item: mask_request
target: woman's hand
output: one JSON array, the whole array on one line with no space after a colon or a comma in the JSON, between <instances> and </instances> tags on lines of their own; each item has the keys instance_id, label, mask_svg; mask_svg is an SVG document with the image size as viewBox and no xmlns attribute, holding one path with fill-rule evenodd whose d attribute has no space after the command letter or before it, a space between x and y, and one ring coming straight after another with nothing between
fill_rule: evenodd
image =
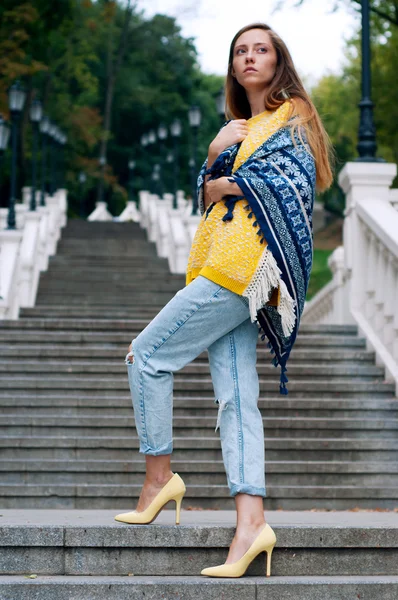
<instances>
[{"instance_id":1,"label":"woman's hand","mask_svg":"<svg viewBox=\"0 0 398 600\"><path fill-rule=\"evenodd\" d=\"M243 141L248 134L248 127L246 119L237 119L231 121L224 127L221 130L210 145L209 150L219 154L228 147Z\"/></svg>"},{"instance_id":2,"label":"woman's hand","mask_svg":"<svg viewBox=\"0 0 398 600\"><path fill-rule=\"evenodd\" d=\"M221 177L216 179L208 181L205 185L205 194L208 199L209 203L215 202L219 202L224 198L222 197L229 194L234 195L241 195L242 192L238 185L234 182L230 182L228 177Z\"/></svg>"}]
</instances>

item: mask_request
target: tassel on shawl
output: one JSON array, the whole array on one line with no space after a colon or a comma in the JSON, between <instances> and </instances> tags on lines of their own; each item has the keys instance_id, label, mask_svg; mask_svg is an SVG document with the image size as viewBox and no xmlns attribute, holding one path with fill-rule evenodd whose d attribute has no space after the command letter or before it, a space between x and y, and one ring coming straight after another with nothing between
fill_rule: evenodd
<instances>
[{"instance_id":1,"label":"tassel on shawl","mask_svg":"<svg viewBox=\"0 0 398 600\"><path fill-rule=\"evenodd\" d=\"M279 286L280 290L280 301L277 310L281 317L281 323L284 336L289 337L293 330L296 319L294 299L290 296L285 283L281 278L281 271L278 266L275 259L270 250L266 248L261 257L255 273L251 281L242 294L244 296L248 298L250 314L252 322L255 322L257 318L257 312L266 305L273 289Z\"/></svg>"}]
</instances>

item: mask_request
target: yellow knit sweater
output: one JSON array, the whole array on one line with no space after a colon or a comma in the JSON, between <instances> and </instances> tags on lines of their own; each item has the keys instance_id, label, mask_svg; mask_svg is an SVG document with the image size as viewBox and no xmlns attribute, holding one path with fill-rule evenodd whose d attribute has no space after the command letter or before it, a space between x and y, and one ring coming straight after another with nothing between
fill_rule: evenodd
<instances>
[{"instance_id":1,"label":"yellow knit sweater","mask_svg":"<svg viewBox=\"0 0 398 600\"><path fill-rule=\"evenodd\" d=\"M206 212L202 217L194 237L188 261L186 276L186 284L190 284L199 274L236 293L242 295L252 279L267 244L259 244L260 236L257 235L258 227L253 227L252 220L248 218L247 212L244 208L248 201L243 199L236 202L234 209L234 215L232 221L223 221L222 218L226 212L226 207L223 201L217 202L206 219ZM234 162L232 172L236 171L265 140L273 134L286 123L291 102L287 101L274 111L265 111L247 120L249 132L240 147ZM278 305L280 298L279 287L275 289L267 304Z\"/></svg>"}]
</instances>

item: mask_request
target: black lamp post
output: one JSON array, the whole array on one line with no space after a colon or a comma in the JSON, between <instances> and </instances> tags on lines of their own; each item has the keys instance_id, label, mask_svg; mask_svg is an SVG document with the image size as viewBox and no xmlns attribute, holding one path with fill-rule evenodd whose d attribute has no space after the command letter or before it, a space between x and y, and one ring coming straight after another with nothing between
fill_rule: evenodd
<instances>
[{"instance_id":1,"label":"black lamp post","mask_svg":"<svg viewBox=\"0 0 398 600\"><path fill-rule=\"evenodd\" d=\"M33 128L32 137L32 179L31 190L30 211L36 211L36 184L37 162L37 140L38 134L39 124L42 118L43 113L42 109L42 105L39 99L35 98L32 102L30 108L30 119L32 123L32 130Z\"/></svg>"},{"instance_id":2,"label":"black lamp post","mask_svg":"<svg viewBox=\"0 0 398 600\"><path fill-rule=\"evenodd\" d=\"M52 197L56 190L55 178L56 160L57 149L56 146L56 141L57 129L54 123L50 122L48 134L50 141L50 150L51 148L50 157L50 181L49 193Z\"/></svg>"},{"instance_id":3,"label":"black lamp post","mask_svg":"<svg viewBox=\"0 0 398 600\"><path fill-rule=\"evenodd\" d=\"M148 188L149 187L148 182L148 174L149 170L148 165L148 154L146 150L146 148L148 145L148 134L142 134L140 141L142 152L143 165L144 165L142 172L143 184L144 188Z\"/></svg>"},{"instance_id":4,"label":"black lamp post","mask_svg":"<svg viewBox=\"0 0 398 600\"><path fill-rule=\"evenodd\" d=\"M178 141L181 135L182 129L180 120L176 118L171 125L170 129L174 142L174 181L173 208L176 209L177 207L177 196L179 173L179 152Z\"/></svg>"},{"instance_id":5,"label":"black lamp post","mask_svg":"<svg viewBox=\"0 0 398 600\"><path fill-rule=\"evenodd\" d=\"M193 169L196 173L197 163L197 145L198 129L200 125L201 121L201 114L200 107L194 104L189 110L189 121L193 134L193 149L192 147ZM192 188L192 215L196 215L198 210L198 206L196 190L196 184Z\"/></svg>"},{"instance_id":6,"label":"black lamp post","mask_svg":"<svg viewBox=\"0 0 398 600\"><path fill-rule=\"evenodd\" d=\"M369 0L362 0L362 39L361 43L362 51L362 97L359 104L360 110L359 140L357 146L359 157L354 160L361 162L384 162L384 160L375 156L377 147L376 138L376 131L373 118L373 104L371 100L371 75L370 52L370 23Z\"/></svg>"},{"instance_id":7,"label":"black lamp post","mask_svg":"<svg viewBox=\"0 0 398 600\"><path fill-rule=\"evenodd\" d=\"M56 125L54 135L54 145L56 149L55 161L54 176L55 186L55 190L57 190L61 187L60 183L61 179L62 150L63 143L63 135L60 129Z\"/></svg>"},{"instance_id":8,"label":"black lamp post","mask_svg":"<svg viewBox=\"0 0 398 600\"><path fill-rule=\"evenodd\" d=\"M102 202L103 201L104 193L104 178L106 162L106 158L105 155L101 155L98 162L99 163L100 173L100 179L98 191L98 202Z\"/></svg>"},{"instance_id":9,"label":"black lamp post","mask_svg":"<svg viewBox=\"0 0 398 600\"><path fill-rule=\"evenodd\" d=\"M160 156L159 163L160 167L159 172L159 193L161 198L163 198L164 190L164 176L163 178L164 171L163 166L164 168L164 142L167 138L168 133L167 129L163 123L158 128L159 150Z\"/></svg>"},{"instance_id":10,"label":"black lamp post","mask_svg":"<svg viewBox=\"0 0 398 600\"><path fill-rule=\"evenodd\" d=\"M81 171L78 176L80 195L80 201L79 205L80 209L80 216L83 220L85 217L85 203L84 188L86 181L87 178L85 172Z\"/></svg>"},{"instance_id":11,"label":"black lamp post","mask_svg":"<svg viewBox=\"0 0 398 600\"><path fill-rule=\"evenodd\" d=\"M150 130L147 137L148 141L148 146L150 146L150 154L152 154L152 158L154 155L154 146L156 142L157 138L156 134L154 130ZM151 182L150 189L151 193L155 193L157 184L156 185L157 178L153 176L154 172L152 169L151 178Z\"/></svg>"},{"instance_id":12,"label":"black lamp post","mask_svg":"<svg viewBox=\"0 0 398 600\"><path fill-rule=\"evenodd\" d=\"M65 188L65 146L67 142L67 136L62 132L60 132L60 141L59 139L60 145L60 186L62 189Z\"/></svg>"},{"instance_id":13,"label":"black lamp post","mask_svg":"<svg viewBox=\"0 0 398 600\"><path fill-rule=\"evenodd\" d=\"M47 137L49 132L50 126L50 122L48 117L44 116L40 122L39 131L40 129L41 145L41 197L40 206L44 207L46 204L45 199L47 179Z\"/></svg>"},{"instance_id":14,"label":"black lamp post","mask_svg":"<svg viewBox=\"0 0 398 600\"><path fill-rule=\"evenodd\" d=\"M10 133L10 129L9 124L5 121L1 115L0 116L0 167L3 155L8 146L8 144Z\"/></svg>"},{"instance_id":15,"label":"black lamp post","mask_svg":"<svg viewBox=\"0 0 398 600\"><path fill-rule=\"evenodd\" d=\"M224 124L225 120L225 109L226 101L224 89L223 87L219 92L216 97L216 105L217 113L218 113L221 125Z\"/></svg>"},{"instance_id":16,"label":"black lamp post","mask_svg":"<svg viewBox=\"0 0 398 600\"><path fill-rule=\"evenodd\" d=\"M9 107L11 115L12 129L12 152L11 175L11 180L10 197L7 224L7 229L12 230L16 229L15 207L16 195L17 169L18 127L19 118L24 106L26 95L25 91L21 84L17 80L10 88L8 93L9 99Z\"/></svg>"},{"instance_id":17,"label":"black lamp post","mask_svg":"<svg viewBox=\"0 0 398 600\"><path fill-rule=\"evenodd\" d=\"M172 164L174 160L174 156L172 151L168 151L166 155L165 161L167 165L167 174L169 175L171 172ZM169 185L168 190L171 190L172 186L170 184L170 177L168 177Z\"/></svg>"},{"instance_id":18,"label":"black lamp post","mask_svg":"<svg viewBox=\"0 0 398 600\"><path fill-rule=\"evenodd\" d=\"M136 164L135 160L131 159L130 159L128 163L129 173L129 199L130 201L134 201L133 179L133 174Z\"/></svg>"}]
</instances>

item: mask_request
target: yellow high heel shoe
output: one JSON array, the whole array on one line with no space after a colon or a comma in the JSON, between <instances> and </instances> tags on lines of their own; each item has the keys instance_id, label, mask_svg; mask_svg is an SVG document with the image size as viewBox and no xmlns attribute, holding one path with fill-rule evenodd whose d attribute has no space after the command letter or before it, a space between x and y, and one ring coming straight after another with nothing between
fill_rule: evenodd
<instances>
[{"instance_id":1,"label":"yellow high heel shoe","mask_svg":"<svg viewBox=\"0 0 398 600\"><path fill-rule=\"evenodd\" d=\"M267 553L266 572L266 576L269 577L271 573L271 555L276 542L276 535L267 522L262 531L260 532L244 555L236 562L203 569L200 574L215 577L241 577L246 571L249 565L257 555L264 551Z\"/></svg>"},{"instance_id":2,"label":"yellow high heel shoe","mask_svg":"<svg viewBox=\"0 0 398 600\"><path fill-rule=\"evenodd\" d=\"M174 475L160 491L147 508L141 512L132 511L127 513L122 513L115 516L115 520L130 524L149 524L155 519L166 503L174 499L176 503L176 524L179 524L180 520L180 510L183 496L184 496L186 489L184 482L177 472Z\"/></svg>"}]
</instances>

